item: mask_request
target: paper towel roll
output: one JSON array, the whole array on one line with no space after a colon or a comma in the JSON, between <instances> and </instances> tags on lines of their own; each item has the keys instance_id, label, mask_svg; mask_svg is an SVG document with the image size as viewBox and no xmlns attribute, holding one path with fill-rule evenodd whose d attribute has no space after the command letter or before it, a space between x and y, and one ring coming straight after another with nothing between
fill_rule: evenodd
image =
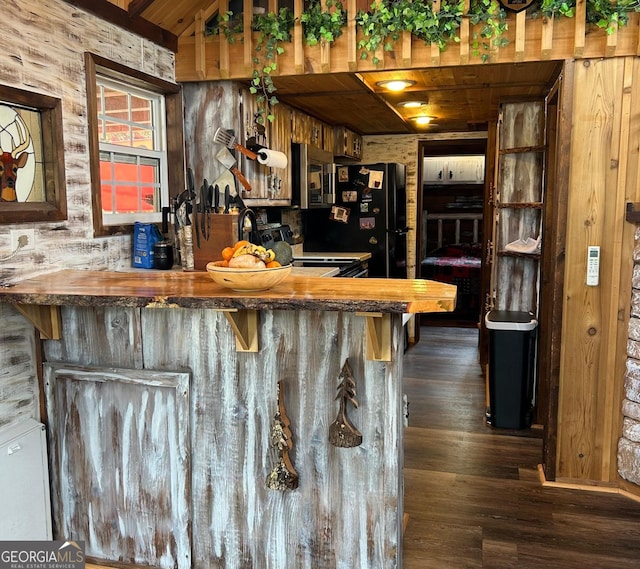
<instances>
[{"instance_id":1,"label":"paper towel roll","mask_svg":"<svg viewBox=\"0 0 640 569\"><path fill-rule=\"evenodd\" d=\"M283 153L278 151L271 150L264 148L257 152L257 160L260 164L274 168L286 168L288 164L288 160L287 156Z\"/></svg>"}]
</instances>

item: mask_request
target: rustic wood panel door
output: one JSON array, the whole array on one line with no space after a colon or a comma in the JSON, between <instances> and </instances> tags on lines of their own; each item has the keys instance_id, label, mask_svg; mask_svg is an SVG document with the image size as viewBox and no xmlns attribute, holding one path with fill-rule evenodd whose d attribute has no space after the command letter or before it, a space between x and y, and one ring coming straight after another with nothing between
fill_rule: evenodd
<instances>
[{"instance_id":1,"label":"rustic wood panel door","mask_svg":"<svg viewBox=\"0 0 640 569\"><path fill-rule=\"evenodd\" d=\"M127 564L140 563L157 567L185 569L191 566L190 503L189 373L91 367L46 362L43 368L48 407L53 489L61 498L54 501L54 524L57 538L85 540L87 555L98 559L118 560Z\"/></svg>"},{"instance_id":2,"label":"rustic wood panel door","mask_svg":"<svg viewBox=\"0 0 640 569\"><path fill-rule=\"evenodd\" d=\"M536 316L538 311L538 301L540 246L536 248L533 243L542 237L542 211L544 198L543 171L545 155L545 101L502 103L498 127L498 144L493 238L492 281L492 308L500 310L532 312Z\"/></svg>"}]
</instances>

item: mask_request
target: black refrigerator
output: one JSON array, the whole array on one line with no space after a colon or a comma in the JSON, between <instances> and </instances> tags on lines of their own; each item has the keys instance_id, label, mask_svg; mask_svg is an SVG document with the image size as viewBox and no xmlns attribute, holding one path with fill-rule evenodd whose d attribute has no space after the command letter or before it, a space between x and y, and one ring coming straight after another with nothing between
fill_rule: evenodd
<instances>
[{"instance_id":1,"label":"black refrigerator","mask_svg":"<svg viewBox=\"0 0 640 569\"><path fill-rule=\"evenodd\" d=\"M405 185L406 171L404 164L392 163L379 163L364 165L336 165L335 204L327 208L305 210L302 217L304 241L304 250L310 252L370 252L372 256L368 263L370 277L406 278L406 189Z\"/></svg>"}]
</instances>

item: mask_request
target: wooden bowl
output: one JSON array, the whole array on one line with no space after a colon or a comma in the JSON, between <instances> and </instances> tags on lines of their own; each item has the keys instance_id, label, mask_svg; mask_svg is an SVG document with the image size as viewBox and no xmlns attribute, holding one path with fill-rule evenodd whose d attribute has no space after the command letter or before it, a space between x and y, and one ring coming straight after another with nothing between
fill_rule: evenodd
<instances>
[{"instance_id":1,"label":"wooden bowl","mask_svg":"<svg viewBox=\"0 0 640 569\"><path fill-rule=\"evenodd\" d=\"M224 287L235 291L244 292L255 292L268 290L283 281L290 273L292 269L292 265L288 265L280 267L255 269L249 268L233 268L217 266L215 262L211 262L206 265L206 269L211 278L218 284Z\"/></svg>"}]
</instances>

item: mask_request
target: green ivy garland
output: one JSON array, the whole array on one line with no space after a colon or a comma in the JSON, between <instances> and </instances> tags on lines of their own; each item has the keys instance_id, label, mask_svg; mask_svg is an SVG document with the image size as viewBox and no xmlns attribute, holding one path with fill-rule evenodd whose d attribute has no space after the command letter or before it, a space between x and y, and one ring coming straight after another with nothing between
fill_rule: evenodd
<instances>
[{"instance_id":1,"label":"green ivy garland","mask_svg":"<svg viewBox=\"0 0 640 569\"><path fill-rule=\"evenodd\" d=\"M618 27L627 25L630 13L640 11L640 4L639 0L621 0L617 1L605 0L588 0L586 4L586 19L587 23L595 25L600 28L606 30L607 34L613 33ZM542 14L549 17L556 16L562 16L571 18L575 16L576 0L542 0L540 6L540 10Z\"/></svg>"},{"instance_id":2,"label":"green ivy garland","mask_svg":"<svg viewBox=\"0 0 640 569\"><path fill-rule=\"evenodd\" d=\"M276 91L271 74L277 70L276 56L284 53L284 48L279 44L291 41L291 33L294 23L293 13L285 7L280 9L277 14L272 12L265 15L255 15L253 21L253 30L259 32L255 48L255 54L253 58L254 68L249 92L257 96L257 122L264 125L267 119L270 123L274 120L273 107L279 102L273 93Z\"/></svg>"},{"instance_id":3,"label":"green ivy garland","mask_svg":"<svg viewBox=\"0 0 640 569\"><path fill-rule=\"evenodd\" d=\"M362 38L358 43L361 59L367 59L371 53L371 62L377 66L381 61L376 54L381 47L385 51L391 51L402 32L407 31L427 44L435 44L443 51L449 42L460 42L458 31L463 17L468 17L470 23L475 27L472 39L473 54L488 62L492 51L507 44L508 40L503 35L508 28L506 13L498 0L471 0L468 15L463 15L463 0L442 0L439 11L433 12L433 3L429 0L382 0L371 5L368 11L359 11L355 16L356 26L362 31ZM290 41L295 20L292 11L282 7L277 14L272 12L265 15L253 15L252 30L259 32L253 59L254 68L250 88L251 93L257 96L258 115L257 122L261 124L274 120L273 106L278 103L271 75L277 70L276 56L285 52L281 44ZM332 43L339 37L347 24L347 13L340 0L326 0L324 9L320 0L309 0L300 20L303 26L303 40L309 47L323 42ZM586 0L587 23L595 25L611 33L628 23L630 12L640 12L640 0ZM223 34L229 43L234 43L243 30L242 18L235 18L231 11L217 16L211 25L205 25L205 34ZM548 17L559 16L570 18L575 17L576 0L541 0L539 9L532 10L533 17L539 12Z\"/></svg>"},{"instance_id":4,"label":"green ivy garland","mask_svg":"<svg viewBox=\"0 0 640 569\"><path fill-rule=\"evenodd\" d=\"M485 62L489 61L491 51L496 48L503 47L508 44L508 40L502 36L508 28L506 20L506 13L497 0L477 0L471 2L469 12L469 20L472 25L482 24L480 31L474 31L472 39L472 52L474 56L480 56L482 61Z\"/></svg>"},{"instance_id":5,"label":"green ivy garland","mask_svg":"<svg viewBox=\"0 0 640 569\"><path fill-rule=\"evenodd\" d=\"M303 29L303 35L304 41L308 46L313 46L323 42L331 43L339 37L347 23L347 13L342 4L339 0L326 0L326 9L324 9L320 0L310 0L308 6L300 17Z\"/></svg>"},{"instance_id":6,"label":"green ivy garland","mask_svg":"<svg viewBox=\"0 0 640 569\"><path fill-rule=\"evenodd\" d=\"M383 51L392 51L393 43L398 40L403 31L408 31L427 44L435 43L443 51L449 41L460 41L457 35L463 12L463 2L459 0L443 0L440 7L440 11L434 13L432 4L409 0L382 0L381 2L373 4L368 11L359 11L356 17L356 24L362 31L363 37L358 44L361 59L368 59L369 53L373 53L372 62L376 66L381 60L374 54L382 45Z\"/></svg>"}]
</instances>

